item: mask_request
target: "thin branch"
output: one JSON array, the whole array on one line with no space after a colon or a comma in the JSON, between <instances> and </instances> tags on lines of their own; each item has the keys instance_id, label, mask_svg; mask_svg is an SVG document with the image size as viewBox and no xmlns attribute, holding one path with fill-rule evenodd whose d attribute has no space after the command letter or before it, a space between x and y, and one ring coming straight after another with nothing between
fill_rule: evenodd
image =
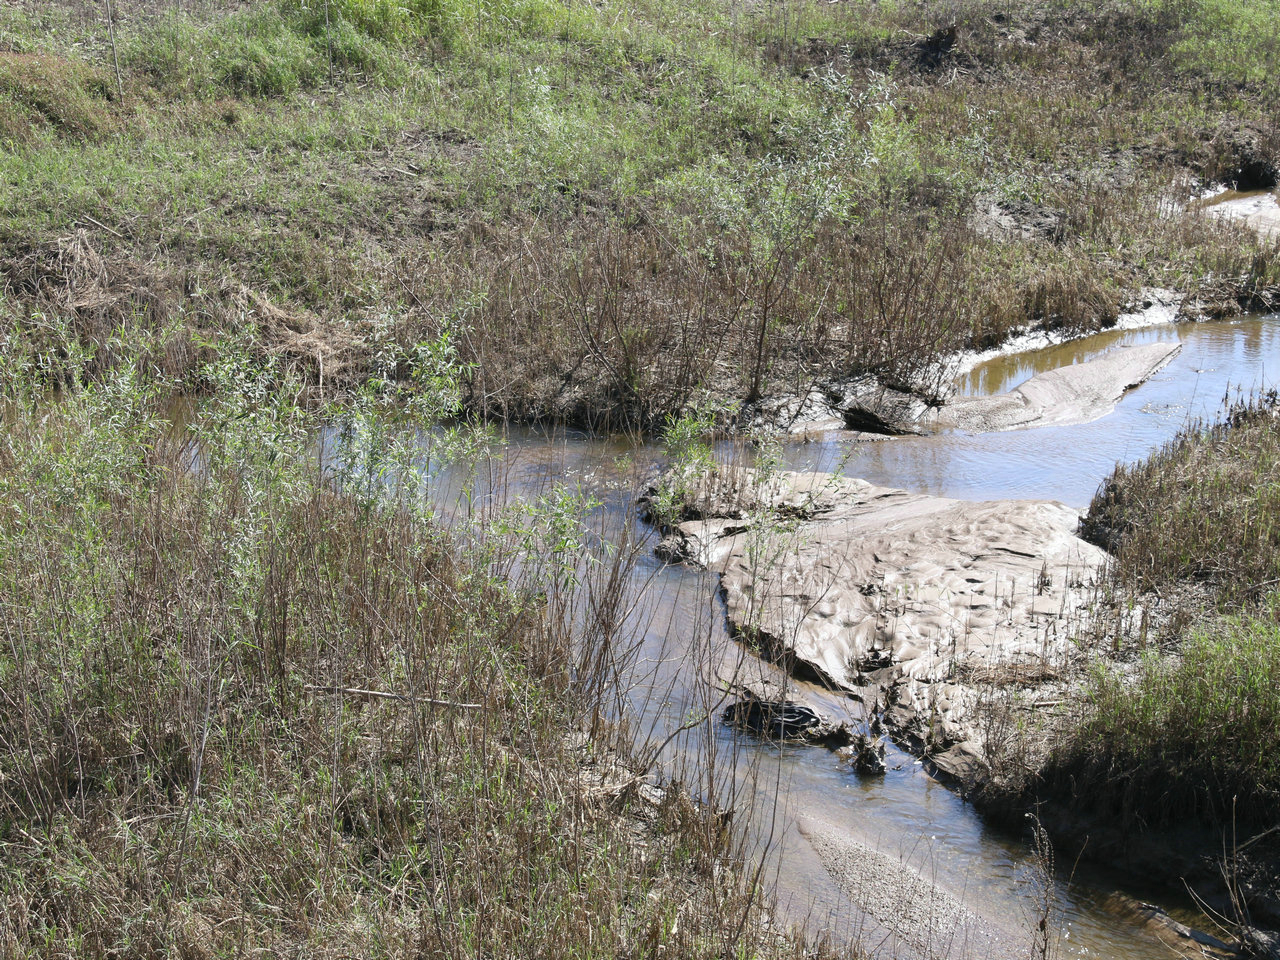
<instances>
[{"instance_id":1,"label":"thin branch","mask_svg":"<svg viewBox=\"0 0 1280 960\"><path fill-rule=\"evenodd\" d=\"M110 233L120 239L125 239L123 235L110 227L91 216L85 213L82 218L89 222Z\"/></svg>"},{"instance_id":2,"label":"thin branch","mask_svg":"<svg viewBox=\"0 0 1280 960\"><path fill-rule=\"evenodd\" d=\"M334 686L325 686L306 684L303 689L311 692L332 693L413 703L423 703L438 706L444 706L462 709L484 709L484 704L459 702L432 698L418 697L395 693L357 688Z\"/></svg>"},{"instance_id":3,"label":"thin branch","mask_svg":"<svg viewBox=\"0 0 1280 960\"><path fill-rule=\"evenodd\" d=\"M123 102L124 98L122 77L119 62L115 32L114 27L114 16L112 0L106 0L107 14L110 39L112 49L119 99Z\"/></svg>"}]
</instances>

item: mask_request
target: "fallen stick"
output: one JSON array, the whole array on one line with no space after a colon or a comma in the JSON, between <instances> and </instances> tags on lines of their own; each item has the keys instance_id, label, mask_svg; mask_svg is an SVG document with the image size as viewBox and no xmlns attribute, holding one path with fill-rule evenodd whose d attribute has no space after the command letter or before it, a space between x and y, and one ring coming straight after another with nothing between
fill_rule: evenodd
<instances>
[{"instance_id":1,"label":"fallen stick","mask_svg":"<svg viewBox=\"0 0 1280 960\"><path fill-rule=\"evenodd\" d=\"M87 214L82 215L86 220L95 225L121 239L125 239L123 235L110 227Z\"/></svg>"},{"instance_id":2,"label":"fallen stick","mask_svg":"<svg viewBox=\"0 0 1280 960\"><path fill-rule=\"evenodd\" d=\"M402 694L356 688L333 686L322 686L307 684L304 689L311 692L333 693L382 699L421 703L439 706L446 706L461 709L483 709L483 704L475 703L468 703L422 697L414 697Z\"/></svg>"}]
</instances>

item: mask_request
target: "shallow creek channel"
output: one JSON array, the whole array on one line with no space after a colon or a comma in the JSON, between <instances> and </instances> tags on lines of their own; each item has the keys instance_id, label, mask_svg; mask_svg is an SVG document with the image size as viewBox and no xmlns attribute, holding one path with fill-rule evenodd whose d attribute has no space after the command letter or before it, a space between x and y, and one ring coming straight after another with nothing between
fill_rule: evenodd
<instances>
[{"instance_id":1,"label":"shallow creek channel","mask_svg":"<svg viewBox=\"0 0 1280 960\"><path fill-rule=\"evenodd\" d=\"M1280 236L1280 190L1238 191L1219 187L1198 200L1193 206L1211 215L1240 221L1251 226L1265 236Z\"/></svg>"},{"instance_id":2,"label":"shallow creek channel","mask_svg":"<svg viewBox=\"0 0 1280 960\"><path fill-rule=\"evenodd\" d=\"M811 931L889 957L1030 957L1046 884L1027 837L992 828L957 793L933 779L913 756L890 745L885 775L862 776L824 747L760 742L721 723L717 708L712 718L671 741L661 760L664 770L705 795L708 767L717 768L721 802L734 802L756 857L764 850L762 877L778 896L779 922L802 923ZM956 432L868 441L835 432L788 443L784 452L789 470L834 470L884 486L963 499L1036 498L1083 508L1115 463L1138 460L1196 418L1214 418L1225 398L1280 383L1280 315L1223 322L1171 324L1105 332L1082 340L988 360L959 378L960 394L1001 394L1043 371L1096 358L1116 346L1180 341L1182 349L1168 365L1124 396L1112 413L1085 424L978 434ZM729 636L714 574L653 557L654 534L637 517L634 477L662 459L658 447L577 434L512 431L504 448L503 497L528 496L560 480L577 485L602 502L599 528L607 539L630 529L648 542L632 575L638 599L630 624L640 639L640 665L630 697L636 727L658 742L709 707L707 678L724 677L724 665L745 662L778 678ZM1133 909L1135 900L1152 901L1192 928L1213 929L1188 900L1133 884L1094 864L1072 864L1064 855L1050 875L1055 956L1121 958L1171 956Z\"/></svg>"}]
</instances>

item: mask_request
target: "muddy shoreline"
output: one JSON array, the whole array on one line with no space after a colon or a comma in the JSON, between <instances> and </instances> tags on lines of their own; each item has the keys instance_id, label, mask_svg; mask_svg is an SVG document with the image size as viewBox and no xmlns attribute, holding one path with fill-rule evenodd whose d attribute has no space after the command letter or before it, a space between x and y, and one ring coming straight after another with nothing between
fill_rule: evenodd
<instances>
[{"instance_id":1,"label":"muddy shoreline","mask_svg":"<svg viewBox=\"0 0 1280 960\"><path fill-rule=\"evenodd\" d=\"M1094 327L1069 326L1057 318L1047 318L1010 331L998 341L971 339L967 349L942 355L905 379L872 372L849 376L828 376L791 363L787 379L805 386L788 389L775 382L759 400L748 402L724 384L713 383L685 405L685 412L702 407L719 410L716 426L728 435L767 433L805 437L837 433L851 439L880 440L886 437L927 433L937 429L931 418L952 399L950 383L955 375L996 357L1082 340L1099 333L1194 321L1218 320L1253 312L1267 313L1280 307L1280 287L1260 287L1247 277L1222 278L1191 291L1140 289L1117 316L1100 318ZM489 409L482 394L464 396L464 406L471 414L497 423L610 432L619 429L644 435L660 432L669 418L647 418L628 406L628 399L609 391L607 383L569 378L520 406Z\"/></svg>"},{"instance_id":2,"label":"muddy shoreline","mask_svg":"<svg viewBox=\"0 0 1280 960\"><path fill-rule=\"evenodd\" d=\"M1177 832L1124 832L1100 816L1084 815L1035 779L1058 724L1066 722L1091 660L1107 655L1106 637L1146 631L1147 609L1137 604L1123 614L1097 608L1099 573L1109 558L1077 535L1080 513L1048 501L960 501L909 493L831 474L737 471L701 477L689 490L683 513L659 547L664 558L700 565L717 576L730 628L766 660L829 692L820 698L794 698L845 722L860 713L864 732L883 731L970 802L992 823L1019 832L1033 811L1065 856L1082 856L1147 882L1159 878L1173 890L1184 880L1212 907L1227 914L1230 904L1221 884L1222 833L1209 828ZM1082 389L1045 393L1044 418L1104 416L1113 398L1169 362L1169 347L1112 351L1103 362L1066 368ZM1254 904L1252 923L1275 929L1280 923L1275 891L1257 887L1244 890ZM1206 946L1156 912L1146 918L1188 949ZM1007 395L962 402L979 410L1007 407L1012 401ZM779 696L778 690L746 687L755 696ZM1037 421L1018 417L1013 429ZM842 700L861 709L830 707ZM1262 844L1252 856L1272 856Z\"/></svg>"},{"instance_id":3,"label":"muddy shoreline","mask_svg":"<svg viewBox=\"0 0 1280 960\"><path fill-rule=\"evenodd\" d=\"M1221 884L1222 834L1210 828L1137 834L1071 808L1068 798L1042 792L1033 774L1048 753L1057 723L1065 722L1092 660L1107 653L1096 641L1113 630L1139 631L1144 609L1138 606L1124 623L1112 623L1090 606L1106 554L1075 536L1079 514L1058 504L1030 501L971 503L914 495L832 476L788 474L765 480L747 472L723 483L708 482L687 519L674 527L662 546L668 557L704 567L717 575L731 630L763 658L798 679L828 690L820 696L738 677L739 692L805 707L830 723L810 742L827 748L879 732L924 762L926 771L970 801L990 823L1018 833L1034 812L1064 858L1092 860L1142 881L1158 880L1176 891L1185 882L1211 907L1230 916L1231 903ZM1250 890L1254 923L1272 930L1280 925L1274 891ZM1170 934L1172 945L1194 952L1204 945L1153 911L1147 921ZM929 632L962 609L969 614L964 637ZM790 528L773 544L761 517L769 509ZM751 568L752 554L782 557L780 569ZM891 572L915 563L916 583L894 582ZM827 836L817 847L829 862L838 843ZM900 536L907 545L904 555L893 553L891 541Z\"/></svg>"},{"instance_id":4,"label":"muddy shoreline","mask_svg":"<svg viewBox=\"0 0 1280 960\"><path fill-rule=\"evenodd\" d=\"M1048 322L1012 334L1001 342L938 358L936 365L907 384L889 383L875 376L815 380L804 392L776 393L743 407L729 425L732 432L763 432L805 437L839 432L851 439L877 440L896 436L925 434L956 428L979 432L1082 421L1109 413L1110 405L1103 396L1096 398L1098 406L1092 413L1072 412L1071 398L1045 396L1038 412L1023 398L1003 401L1004 415L995 414L989 397L980 403L953 395L953 378L995 358L1078 341L1108 330L1135 330L1181 322L1220 319L1247 311L1270 311L1280 304L1280 289L1250 289L1225 283L1215 290L1203 289L1193 296L1159 288L1140 291L1124 313L1093 331L1068 330ZM1170 358L1166 358L1144 373L1140 372L1113 392L1114 397L1155 373ZM983 423L983 416L996 416L996 423Z\"/></svg>"}]
</instances>

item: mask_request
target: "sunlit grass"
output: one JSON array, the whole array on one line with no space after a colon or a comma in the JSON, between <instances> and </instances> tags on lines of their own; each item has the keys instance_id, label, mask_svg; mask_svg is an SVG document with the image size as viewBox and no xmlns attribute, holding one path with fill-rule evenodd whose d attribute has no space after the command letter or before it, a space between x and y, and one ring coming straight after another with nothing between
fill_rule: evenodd
<instances>
[{"instance_id":1,"label":"sunlit grass","mask_svg":"<svg viewBox=\"0 0 1280 960\"><path fill-rule=\"evenodd\" d=\"M1174 615L1173 634L1144 652L1135 667L1099 664L1085 691L1079 723L1062 738L1043 772L1055 789L1091 812L1122 816L1123 823L1170 826L1186 822L1270 825L1280 794L1280 767L1270 746L1280 734L1280 484L1280 424L1273 395L1230 408L1220 424L1193 426L1139 464L1118 467L1095 498L1085 522L1086 533L1114 551L1113 586L1151 606L1159 595Z\"/></svg>"},{"instance_id":2,"label":"sunlit grass","mask_svg":"<svg viewBox=\"0 0 1280 960\"><path fill-rule=\"evenodd\" d=\"M1251 402L1228 412L1225 423L1193 427L1139 464L1118 467L1092 503L1085 525L1117 553L1116 576L1127 585L1139 589L1163 589L1191 579L1207 583L1225 606L1257 601L1280 584L1280 425L1273 398Z\"/></svg>"},{"instance_id":3,"label":"sunlit grass","mask_svg":"<svg viewBox=\"0 0 1280 960\"><path fill-rule=\"evenodd\" d=\"M1175 657L1148 653L1131 679L1115 669L1101 668L1088 690L1087 718L1051 764L1074 777L1078 801L1158 827L1194 822L1270 825L1280 796L1280 765L1271 746L1280 734L1280 620L1274 594L1260 612L1214 620L1191 629Z\"/></svg>"},{"instance_id":4,"label":"sunlit grass","mask_svg":"<svg viewBox=\"0 0 1280 960\"><path fill-rule=\"evenodd\" d=\"M1274 139L1275 89L1266 85L1220 86L1207 68L1170 59L1181 29L1217 23L1208 7L1180 26L1163 6L1106 5L1086 16L1069 4L957 3L940 10L900 4L801 2L742 9L718 3L417 2L275 0L165 8L123 4L113 52L102 12L71 2L0 11L0 32L13 53L0 53L0 135L10 138L0 157L0 253L10 286L38 311L50 305L30 288L29 257L82 228L111 271L133 275L141 263L169 289L209 292L244 284L280 304L341 324L401 315L414 335L432 336L444 317L487 311L486 332L505 339L533 327L544 342L474 342L486 385L477 408L538 416L607 407L609 421L654 427L701 390L741 398L817 376L877 373L900 380L936 353L989 345L1030 324L1085 331L1105 326L1141 286L1170 287L1246 304L1280 283L1277 249L1243 229L1176 213L1196 180L1226 176L1240 165L1223 125L1252 124ZM947 280L927 296L889 305L872 265L902 263L902 249L926 255L947 247ZM623 235L661 247L627 264L640 274L599 271L572 295L548 290ZM1049 220L1047 233L993 239L975 214L991 202ZM954 18L959 32L944 71L919 62L919 43ZM574 316L582 296L626 311L603 337ZM680 330L650 337L647 311L660 300ZM545 282L524 278L530 259L545 261ZM690 254L712 242L716 262ZM869 344L871 326L894 335ZM713 267L715 286L692 282Z\"/></svg>"}]
</instances>

